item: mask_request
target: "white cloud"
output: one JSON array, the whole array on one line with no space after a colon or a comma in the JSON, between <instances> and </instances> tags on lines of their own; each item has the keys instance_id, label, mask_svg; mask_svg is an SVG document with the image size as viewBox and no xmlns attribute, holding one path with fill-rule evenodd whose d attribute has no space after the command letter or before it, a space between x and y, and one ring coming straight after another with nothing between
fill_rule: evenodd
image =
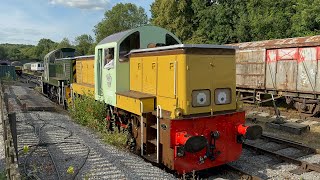
<instances>
[{"instance_id":1,"label":"white cloud","mask_svg":"<svg viewBox=\"0 0 320 180\"><path fill-rule=\"evenodd\" d=\"M58 4L70 7L82 9L95 10L106 9L107 5L109 5L110 1L108 0L50 0L50 3L54 5Z\"/></svg>"}]
</instances>

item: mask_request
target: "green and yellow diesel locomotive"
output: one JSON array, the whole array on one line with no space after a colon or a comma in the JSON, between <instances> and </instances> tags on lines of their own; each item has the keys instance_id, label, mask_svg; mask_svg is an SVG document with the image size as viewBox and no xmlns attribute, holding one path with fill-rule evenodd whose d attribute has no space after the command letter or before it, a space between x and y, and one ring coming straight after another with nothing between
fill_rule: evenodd
<instances>
[{"instance_id":1,"label":"green and yellow diesel locomotive","mask_svg":"<svg viewBox=\"0 0 320 180\"><path fill-rule=\"evenodd\" d=\"M245 138L254 139L261 135L262 129L258 126L244 127L245 113L237 108L236 95L235 48L231 46L207 45L196 45L182 44L176 36L164 29L153 26L144 26L115 34L107 37L96 46L94 60L92 55L86 59L75 57L71 58L55 59L50 65L60 65L63 71L59 71L63 76L48 72L43 73L47 76L45 90L69 98L66 86L71 86L71 94L81 94L85 91L92 90L95 95L95 99L107 103L107 121L115 121L119 127L127 128L131 136L129 136L132 148L151 161L163 164L169 168L181 174L221 165L238 159L242 151L242 143ZM54 51L46 57L48 62ZM45 71L52 70L48 66ZM65 61L67 65L61 65Z\"/></svg>"},{"instance_id":2,"label":"green and yellow diesel locomotive","mask_svg":"<svg viewBox=\"0 0 320 180\"><path fill-rule=\"evenodd\" d=\"M71 83L72 83L75 76L75 61L73 57L75 57L76 52L74 48L62 48L49 52L44 58L44 69L42 77L42 84L43 82L42 89L43 93L49 97L50 99L54 100L60 104L66 105L66 95L67 97L66 90L67 92Z\"/></svg>"}]
</instances>

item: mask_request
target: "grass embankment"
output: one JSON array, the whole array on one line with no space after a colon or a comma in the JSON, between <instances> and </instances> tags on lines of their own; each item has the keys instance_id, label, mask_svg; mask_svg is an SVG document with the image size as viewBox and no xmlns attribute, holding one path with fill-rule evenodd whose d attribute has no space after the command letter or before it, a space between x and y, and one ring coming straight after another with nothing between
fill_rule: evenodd
<instances>
[{"instance_id":1,"label":"grass embankment","mask_svg":"<svg viewBox=\"0 0 320 180\"><path fill-rule=\"evenodd\" d=\"M78 123L84 126L86 126L92 129L98 133L105 143L113 145L120 148L124 148L126 145L127 136L123 133L118 133L118 131L110 132L106 130L107 122L105 118L106 116L106 107L104 103L97 101L92 97L95 97L91 94L87 94L89 95L84 95L79 98L75 98L74 101L74 105L69 105L69 110L73 119Z\"/></svg>"}]
</instances>

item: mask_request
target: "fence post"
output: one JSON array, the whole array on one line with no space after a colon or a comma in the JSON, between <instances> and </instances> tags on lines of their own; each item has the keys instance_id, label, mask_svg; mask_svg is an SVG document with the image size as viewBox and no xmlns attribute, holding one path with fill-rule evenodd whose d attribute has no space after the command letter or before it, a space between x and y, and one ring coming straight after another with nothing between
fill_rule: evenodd
<instances>
[{"instance_id":1,"label":"fence post","mask_svg":"<svg viewBox=\"0 0 320 180\"><path fill-rule=\"evenodd\" d=\"M17 140L17 134L16 119L16 113L9 113L8 115L10 127L13 140L15 150L17 159L18 159L18 155Z\"/></svg>"}]
</instances>

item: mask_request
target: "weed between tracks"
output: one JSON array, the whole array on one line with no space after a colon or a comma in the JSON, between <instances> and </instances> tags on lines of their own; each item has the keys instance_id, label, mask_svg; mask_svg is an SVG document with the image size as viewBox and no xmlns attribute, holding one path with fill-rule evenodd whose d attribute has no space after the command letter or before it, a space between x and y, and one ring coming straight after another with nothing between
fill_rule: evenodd
<instances>
[{"instance_id":1,"label":"weed between tracks","mask_svg":"<svg viewBox=\"0 0 320 180\"><path fill-rule=\"evenodd\" d=\"M91 94L86 94L74 99L74 105L70 104L69 106L69 110L72 117L76 122L84 126L86 126L90 128L99 133L100 137L102 138L105 143L113 145L120 148L124 148L126 144L126 138L127 140L126 134L122 133L114 132L110 132L106 131L106 129L107 121L105 120L106 114L106 107L104 103L97 101L94 99L94 95L90 93Z\"/></svg>"}]
</instances>

